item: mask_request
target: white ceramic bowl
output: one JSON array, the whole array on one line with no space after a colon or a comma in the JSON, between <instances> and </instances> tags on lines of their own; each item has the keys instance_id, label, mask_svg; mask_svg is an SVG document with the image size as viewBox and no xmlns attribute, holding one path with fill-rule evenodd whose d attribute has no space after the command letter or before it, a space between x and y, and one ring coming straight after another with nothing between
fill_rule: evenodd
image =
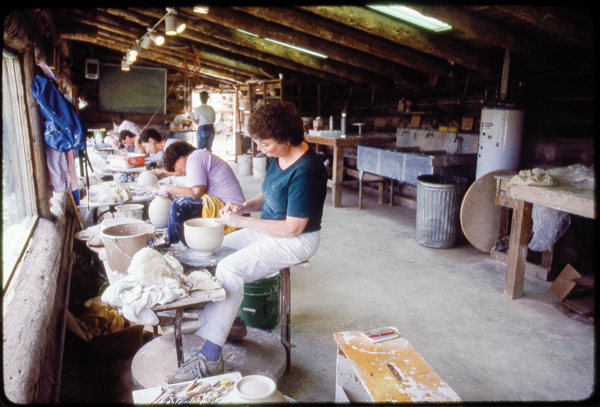
<instances>
[{"instance_id":1,"label":"white ceramic bowl","mask_svg":"<svg viewBox=\"0 0 600 407\"><path fill-rule=\"evenodd\" d=\"M222 245L224 234L224 225L216 223L214 218L196 218L184 222L184 236L186 245L197 252L200 257L207 257L213 255L215 250Z\"/></svg>"},{"instance_id":2,"label":"white ceramic bowl","mask_svg":"<svg viewBox=\"0 0 600 407\"><path fill-rule=\"evenodd\" d=\"M290 402L277 390L275 382L269 377L258 375L250 375L242 378L235 383L233 391L222 399L220 403L227 404L267 404L271 403L282 404L286 404Z\"/></svg>"}]
</instances>

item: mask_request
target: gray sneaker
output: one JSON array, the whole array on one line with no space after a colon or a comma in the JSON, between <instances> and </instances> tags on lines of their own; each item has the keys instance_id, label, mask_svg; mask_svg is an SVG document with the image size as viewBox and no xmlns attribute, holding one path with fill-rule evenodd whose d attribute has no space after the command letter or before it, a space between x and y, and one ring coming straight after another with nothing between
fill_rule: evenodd
<instances>
[{"instance_id":1,"label":"gray sneaker","mask_svg":"<svg viewBox=\"0 0 600 407\"><path fill-rule=\"evenodd\" d=\"M209 361L204 354L199 353L198 357L193 358L189 361L185 363L176 371L166 376L166 383L171 384L193 380L199 377L206 377L224 374L224 362L222 356L222 354L217 361Z\"/></svg>"}]
</instances>

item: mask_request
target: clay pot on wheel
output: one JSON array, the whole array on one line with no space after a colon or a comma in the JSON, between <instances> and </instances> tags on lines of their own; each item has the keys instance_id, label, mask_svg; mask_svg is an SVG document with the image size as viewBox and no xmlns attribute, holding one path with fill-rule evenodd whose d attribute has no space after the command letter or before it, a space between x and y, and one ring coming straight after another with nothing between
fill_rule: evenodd
<instances>
[{"instance_id":1,"label":"clay pot on wheel","mask_svg":"<svg viewBox=\"0 0 600 407\"><path fill-rule=\"evenodd\" d=\"M148 215L151 222L154 226L159 227L167 227L170 210L172 202L169 198L161 196L156 196L152 201L149 206L148 211Z\"/></svg>"},{"instance_id":2,"label":"clay pot on wheel","mask_svg":"<svg viewBox=\"0 0 600 407\"><path fill-rule=\"evenodd\" d=\"M185 242L188 247L196 251L200 257L208 257L213 255L215 250L221 246L224 236L224 225L216 223L214 218L196 218L186 221L184 224L184 232Z\"/></svg>"},{"instance_id":3,"label":"clay pot on wheel","mask_svg":"<svg viewBox=\"0 0 600 407\"><path fill-rule=\"evenodd\" d=\"M138 179L138 183L139 185L148 186L153 186L157 184L158 179L156 174L152 171L144 171L139 175Z\"/></svg>"}]
</instances>

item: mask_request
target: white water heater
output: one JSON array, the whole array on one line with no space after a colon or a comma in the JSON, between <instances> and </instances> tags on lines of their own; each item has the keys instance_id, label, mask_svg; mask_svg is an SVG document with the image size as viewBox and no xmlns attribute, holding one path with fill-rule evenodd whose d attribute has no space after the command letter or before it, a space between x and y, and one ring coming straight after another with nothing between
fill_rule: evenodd
<instances>
[{"instance_id":1,"label":"white water heater","mask_svg":"<svg viewBox=\"0 0 600 407\"><path fill-rule=\"evenodd\" d=\"M482 109L480 131L477 158L476 179L480 178L487 173L498 170L511 170L518 171L520 163L522 144L522 140L524 117L524 111L503 106L501 107L485 107Z\"/></svg>"}]
</instances>

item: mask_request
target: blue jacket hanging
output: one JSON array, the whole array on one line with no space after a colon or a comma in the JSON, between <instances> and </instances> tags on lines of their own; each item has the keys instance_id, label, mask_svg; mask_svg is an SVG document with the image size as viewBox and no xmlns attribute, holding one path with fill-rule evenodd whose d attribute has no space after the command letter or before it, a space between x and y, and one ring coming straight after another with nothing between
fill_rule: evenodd
<instances>
[{"instance_id":1,"label":"blue jacket hanging","mask_svg":"<svg viewBox=\"0 0 600 407\"><path fill-rule=\"evenodd\" d=\"M50 80L41 76L36 75L34 79L34 83L30 86L32 93L39 105L41 113L45 120L44 123L45 127L44 138L46 144L55 150L61 152L66 152L72 149L81 150L85 149L85 132L73 105L58 89L56 85Z\"/></svg>"}]
</instances>

